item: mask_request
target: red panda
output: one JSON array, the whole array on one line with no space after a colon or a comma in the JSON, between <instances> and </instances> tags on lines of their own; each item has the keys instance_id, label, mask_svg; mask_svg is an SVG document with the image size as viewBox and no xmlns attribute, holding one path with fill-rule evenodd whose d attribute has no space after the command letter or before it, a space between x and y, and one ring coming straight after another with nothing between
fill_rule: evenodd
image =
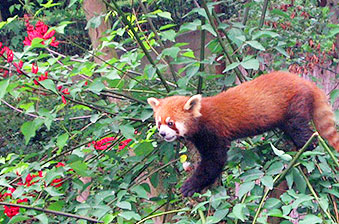
<instances>
[{"instance_id":1,"label":"red panda","mask_svg":"<svg viewBox=\"0 0 339 224\"><path fill-rule=\"evenodd\" d=\"M294 74L277 71L259 77L211 97L203 97L197 94L191 97L183 96L173 96L160 99L148 98L148 102L153 109L156 123L160 136L169 143L179 137L185 137L195 145L200 154L201 160L193 174L183 185L181 189L183 196L191 196L194 192L198 192L213 183L220 174L227 159L227 150L232 140L259 134L274 128L280 128L290 137L295 145L300 148L304 145L313 133L309 123L312 118L320 135L327 140L339 152L339 134L337 133L333 113L326 96L315 84L301 78Z\"/></svg>"}]
</instances>

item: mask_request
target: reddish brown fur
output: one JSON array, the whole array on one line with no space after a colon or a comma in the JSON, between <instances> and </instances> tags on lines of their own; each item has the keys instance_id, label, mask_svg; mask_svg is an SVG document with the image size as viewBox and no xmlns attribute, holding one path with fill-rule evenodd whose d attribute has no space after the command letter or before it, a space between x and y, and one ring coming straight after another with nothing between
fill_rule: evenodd
<instances>
[{"instance_id":1,"label":"reddish brown fur","mask_svg":"<svg viewBox=\"0 0 339 224\"><path fill-rule=\"evenodd\" d=\"M256 135L274 128L280 128L289 136L298 148L302 147L313 133L309 123L312 119L320 135L326 139L339 152L339 135L336 130L333 113L324 93L312 83L290 73L284 72L272 72L221 93L215 96L200 99L200 96L187 97L183 96L174 96L161 99L150 98L148 101L153 108L155 119L161 118L161 124L166 124L166 118L170 117L175 123L185 127L184 137L194 143L201 156L201 161L194 173L182 186L182 192L184 196L190 196L195 192L199 192L205 187L213 183L221 173L223 167L227 160L227 150L231 141L238 138ZM309 148L313 148L312 144Z\"/></svg>"},{"instance_id":2,"label":"reddish brown fur","mask_svg":"<svg viewBox=\"0 0 339 224\"><path fill-rule=\"evenodd\" d=\"M202 105L200 111L202 115L198 121L205 124L212 129L216 131L218 135L233 139L254 135L270 129L274 127L279 127L285 122L289 114L293 115L300 115L308 121L313 117L316 126L321 136L328 139L330 144L339 152L339 137L336 131L326 134L326 130L330 128L335 129L335 125L332 111L323 92L312 83L293 74L279 71L264 75L214 96L202 98ZM196 132L198 127L195 124L196 119L192 119L190 111L183 111L183 106L190 97L178 96L172 96L160 100L159 109L155 111L155 116L161 116L163 123L168 116L175 121L182 121L189 127L188 134ZM296 111L290 111L291 101L296 100L299 94L301 99L307 98L311 100L292 109Z\"/></svg>"}]
</instances>

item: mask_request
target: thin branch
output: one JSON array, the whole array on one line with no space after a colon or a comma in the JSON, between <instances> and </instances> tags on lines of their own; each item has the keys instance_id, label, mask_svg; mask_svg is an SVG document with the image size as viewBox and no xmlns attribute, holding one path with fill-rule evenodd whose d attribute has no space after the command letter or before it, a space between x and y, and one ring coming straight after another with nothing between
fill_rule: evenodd
<instances>
[{"instance_id":1,"label":"thin branch","mask_svg":"<svg viewBox=\"0 0 339 224\"><path fill-rule=\"evenodd\" d=\"M211 13L210 13L207 5L205 0L202 0L202 6L204 9L208 18L209 22L211 25L217 36L218 41L220 44L222 48L225 55L230 63L233 63L233 61L231 57L228 52L224 42L223 41L221 36L219 32L218 33L218 28L215 23L213 18L212 17ZM242 82L246 80L242 75L238 67L236 67L235 70L235 72L239 80Z\"/></svg>"},{"instance_id":2,"label":"thin branch","mask_svg":"<svg viewBox=\"0 0 339 224\"><path fill-rule=\"evenodd\" d=\"M105 0L103 0L108 6L112 8L117 12L120 17L119 17L122 21L124 24L128 25L129 29L133 34L133 35L141 48L145 54L145 55L150 63L155 69L157 74L165 88L167 92L170 92L170 88L167 83L165 79L153 60L143 43L140 38L138 34L134 29L134 28L130 22L126 17L126 16L115 1L115 0L112 1L113 6L110 4Z\"/></svg>"},{"instance_id":3,"label":"thin branch","mask_svg":"<svg viewBox=\"0 0 339 224\"><path fill-rule=\"evenodd\" d=\"M155 36L155 37L160 45L162 51L165 47L165 46L158 34L156 29L153 23L151 18L150 17L146 17L147 20L149 24L151 29L153 32ZM172 64L171 63L171 58L169 56L165 56L165 60L167 63L170 69L170 71L175 82L176 83L177 83L177 79L176 77L177 75ZM142 10L146 15L148 12L145 6L142 1L143 0L139 0L139 5L140 5Z\"/></svg>"},{"instance_id":4,"label":"thin branch","mask_svg":"<svg viewBox=\"0 0 339 224\"><path fill-rule=\"evenodd\" d=\"M199 72L203 72L204 70L204 63L203 63L205 56L205 45L206 33L205 29L202 28L203 25L205 25L206 21L205 17L202 17L201 20L201 24L200 37L201 41L200 46L200 59ZM202 93L203 78L200 74L198 81L197 93L200 94Z\"/></svg>"},{"instance_id":5,"label":"thin branch","mask_svg":"<svg viewBox=\"0 0 339 224\"><path fill-rule=\"evenodd\" d=\"M99 221L96 219L91 218L82 216L69 213L62 212L53 210L45 209L37 207L27 206L29 205L16 204L4 202L0 202L0 205L8 206L12 206L21 208L34 210L39 211L45 213L49 213L55 215L59 215L68 217L78 219L86 220L93 223L104 223L101 221Z\"/></svg>"},{"instance_id":6,"label":"thin branch","mask_svg":"<svg viewBox=\"0 0 339 224\"><path fill-rule=\"evenodd\" d=\"M261 16L259 24L259 28L262 28L264 23L266 13L268 5L269 0L264 0L264 3Z\"/></svg>"},{"instance_id":7,"label":"thin branch","mask_svg":"<svg viewBox=\"0 0 339 224\"><path fill-rule=\"evenodd\" d=\"M306 183L306 184L308 187L313 196L318 203L319 206L322 212L323 211L325 213L329 220L331 220L332 223L335 223L333 219L332 221L331 214L329 212L322 207L318 196L308 179L300 168L299 166L298 168L299 172L300 172L304 179Z\"/></svg>"},{"instance_id":8,"label":"thin branch","mask_svg":"<svg viewBox=\"0 0 339 224\"><path fill-rule=\"evenodd\" d=\"M242 24L245 26L247 22L248 18L249 11L250 7L248 6L247 5L244 11L244 14ZM252 1L250 0L249 0L245 3L248 4Z\"/></svg>"},{"instance_id":9,"label":"thin branch","mask_svg":"<svg viewBox=\"0 0 339 224\"><path fill-rule=\"evenodd\" d=\"M290 162L285 170L281 173L276 176L273 181L273 186L275 186L279 184L279 183L286 175L290 170L296 163L299 158L312 142L315 137L319 135L317 134L319 133L315 132L293 158ZM271 189L267 188L264 194L261 199L260 203L258 207L252 223L253 224L255 224L263 206L267 196Z\"/></svg>"}]
</instances>

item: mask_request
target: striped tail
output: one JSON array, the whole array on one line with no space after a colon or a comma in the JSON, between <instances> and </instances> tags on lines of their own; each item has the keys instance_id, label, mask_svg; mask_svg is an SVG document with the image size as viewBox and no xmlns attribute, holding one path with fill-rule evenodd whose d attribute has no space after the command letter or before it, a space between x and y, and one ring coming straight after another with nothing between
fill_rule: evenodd
<instances>
[{"instance_id":1,"label":"striped tail","mask_svg":"<svg viewBox=\"0 0 339 224\"><path fill-rule=\"evenodd\" d=\"M336 125L333 111L329 103L328 102L327 98L323 91L316 87L312 89L314 89L314 101L313 120L315 125L318 132L323 138L327 139L329 143L335 150L339 152L339 134L336 129Z\"/></svg>"}]
</instances>

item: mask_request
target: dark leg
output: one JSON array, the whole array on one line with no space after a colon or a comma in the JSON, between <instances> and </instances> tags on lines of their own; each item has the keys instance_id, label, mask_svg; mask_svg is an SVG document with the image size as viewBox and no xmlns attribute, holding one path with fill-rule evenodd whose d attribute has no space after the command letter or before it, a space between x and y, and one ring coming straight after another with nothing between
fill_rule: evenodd
<instances>
[{"instance_id":1,"label":"dark leg","mask_svg":"<svg viewBox=\"0 0 339 224\"><path fill-rule=\"evenodd\" d=\"M298 94L292 99L288 109L288 113L284 124L282 124L282 129L292 140L295 145L299 148L303 146L312 135L314 133L310 127L309 123L312 117L311 115L313 111L313 94L307 89L303 89L300 94ZM311 144L307 149L313 149L316 144Z\"/></svg>"},{"instance_id":2,"label":"dark leg","mask_svg":"<svg viewBox=\"0 0 339 224\"><path fill-rule=\"evenodd\" d=\"M227 159L227 145L220 143L217 140L213 145L213 146L208 148L204 148L203 151L199 150L201 156L201 160L197 168L194 173L183 185L181 189L183 196L187 197L192 196L195 192L199 192L206 187L214 183L217 178L221 175L224 165Z\"/></svg>"},{"instance_id":3,"label":"dark leg","mask_svg":"<svg viewBox=\"0 0 339 224\"><path fill-rule=\"evenodd\" d=\"M312 136L313 132L308 123L308 121L306 121L302 118L293 118L295 119L291 119L284 124L282 128L287 135L291 138L293 142L297 147L299 149L304 146L311 136ZM316 142L314 141L308 148L308 150L314 149Z\"/></svg>"}]
</instances>

